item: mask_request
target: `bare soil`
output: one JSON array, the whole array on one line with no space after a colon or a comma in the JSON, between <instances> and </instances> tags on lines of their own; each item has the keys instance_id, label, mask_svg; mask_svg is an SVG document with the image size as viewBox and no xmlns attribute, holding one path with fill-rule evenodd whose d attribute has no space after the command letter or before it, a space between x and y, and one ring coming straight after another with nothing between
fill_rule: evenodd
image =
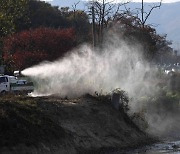
<instances>
[{"instance_id":1,"label":"bare soil","mask_svg":"<svg viewBox=\"0 0 180 154\"><path fill-rule=\"evenodd\" d=\"M0 153L4 154L9 153L9 154L34 153L46 154L61 153L68 153L72 154L77 153L110 153L118 149L132 148L135 147L153 142L154 140L136 126L123 110L115 110L112 106L110 101L105 98L95 97L88 95L79 98L71 99L62 99L62 98L53 96L49 97L37 97L35 98L24 96L5 95L0 97Z\"/></svg>"}]
</instances>

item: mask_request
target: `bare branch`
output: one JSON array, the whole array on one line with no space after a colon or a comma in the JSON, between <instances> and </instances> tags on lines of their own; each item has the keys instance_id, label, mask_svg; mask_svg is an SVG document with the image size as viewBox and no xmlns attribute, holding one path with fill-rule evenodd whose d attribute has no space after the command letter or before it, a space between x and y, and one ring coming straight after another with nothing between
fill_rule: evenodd
<instances>
[{"instance_id":1,"label":"bare branch","mask_svg":"<svg viewBox=\"0 0 180 154\"><path fill-rule=\"evenodd\" d=\"M144 20L145 21L142 21L143 26L146 22L148 18L151 14L154 9L156 8L160 8L162 3L162 0L161 0L159 4L160 5L154 5L150 10L146 16Z\"/></svg>"},{"instance_id":2,"label":"bare branch","mask_svg":"<svg viewBox=\"0 0 180 154\"><path fill-rule=\"evenodd\" d=\"M80 0L76 3L75 3L72 5L73 11L76 11L77 6L80 2Z\"/></svg>"},{"instance_id":3,"label":"bare branch","mask_svg":"<svg viewBox=\"0 0 180 154\"><path fill-rule=\"evenodd\" d=\"M129 1L125 3L119 3L113 17L113 21L118 14L119 14L120 8L122 6L124 6L126 9L126 4L130 3L129 2Z\"/></svg>"}]
</instances>

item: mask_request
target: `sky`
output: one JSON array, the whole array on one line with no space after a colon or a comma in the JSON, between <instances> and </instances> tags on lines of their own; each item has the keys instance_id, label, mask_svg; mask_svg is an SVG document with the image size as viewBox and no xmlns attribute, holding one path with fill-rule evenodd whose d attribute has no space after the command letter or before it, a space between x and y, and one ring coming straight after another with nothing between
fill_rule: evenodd
<instances>
[{"instance_id":1,"label":"sky","mask_svg":"<svg viewBox=\"0 0 180 154\"><path fill-rule=\"evenodd\" d=\"M168 3L179 2L180 0L162 0L163 3ZM160 2L160 0L144 0L144 2ZM141 2L143 0L130 0L133 2Z\"/></svg>"},{"instance_id":2,"label":"sky","mask_svg":"<svg viewBox=\"0 0 180 154\"><path fill-rule=\"evenodd\" d=\"M180 0L162 0L163 3L167 3L180 2ZM144 2L160 2L160 0L144 0ZM129 0L132 2L140 2L143 0ZM121 2L125 0L123 0L116 0L114 1ZM46 1L54 1L52 0L43 0ZM89 0L85 0L87 1Z\"/></svg>"}]
</instances>

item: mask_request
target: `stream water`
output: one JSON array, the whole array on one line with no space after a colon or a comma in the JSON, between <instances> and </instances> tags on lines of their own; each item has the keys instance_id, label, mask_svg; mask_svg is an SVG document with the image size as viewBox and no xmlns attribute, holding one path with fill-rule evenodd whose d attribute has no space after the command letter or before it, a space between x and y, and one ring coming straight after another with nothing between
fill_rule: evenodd
<instances>
[{"instance_id":1,"label":"stream water","mask_svg":"<svg viewBox=\"0 0 180 154\"><path fill-rule=\"evenodd\" d=\"M115 152L112 153L115 154L180 154L180 140L178 141L165 141L160 143L152 144L154 145L145 146L141 148L131 150L127 151Z\"/></svg>"},{"instance_id":2,"label":"stream water","mask_svg":"<svg viewBox=\"0 0 180 154\"><path fill-rule=\"evenodd\" d=\"M134 150L133 154L134 153L140 153L155 154L160 154L164 153L169 154L180 154L180 141L169 141L171 142L165 141L167 142L152 144L154 145L143 147L144 148Z\"/></svg>"}]
</instances>

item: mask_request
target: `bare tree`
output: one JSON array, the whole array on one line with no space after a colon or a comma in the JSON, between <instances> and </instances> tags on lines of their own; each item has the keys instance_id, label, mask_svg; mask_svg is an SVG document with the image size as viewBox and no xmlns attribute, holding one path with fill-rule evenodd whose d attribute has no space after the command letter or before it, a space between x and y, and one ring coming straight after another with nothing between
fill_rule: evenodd
<instances>
[{"instance_id":1,"label":"bare tree","mask_svg":"<svg viewBox=\"0 0 180 154\"><path fill-rule=\"evenodd\" d=\"M113 4L114 0L111 1L107 0L93 0L89 3L90 9L90 15L92 15L92 19L93 31L94 44L98 44L96 42L96 35L97 33L98 43L100 43L100 45L103 41L103 37L104 29L107 27L109 19L118 14L120 10L120 6L127 4L128 3L114 3Z\"/></svg>"},{"instance_id":2,"label":"bare tree","mask_svg":"<svg viewBox=\"0 0 180 154\"><path fill-rule=\"evenodd\" d=\"M148 11L150 12L145 12L144 9L144 0L142 0L141 5L141 21L143 28L147 20L151 14L154 9L159 8L161 7L162 1L163 0L160 1L158 5L153 4L155 5L151 6L150 5L151 9Z\"/></svg>"}]
</instances>

